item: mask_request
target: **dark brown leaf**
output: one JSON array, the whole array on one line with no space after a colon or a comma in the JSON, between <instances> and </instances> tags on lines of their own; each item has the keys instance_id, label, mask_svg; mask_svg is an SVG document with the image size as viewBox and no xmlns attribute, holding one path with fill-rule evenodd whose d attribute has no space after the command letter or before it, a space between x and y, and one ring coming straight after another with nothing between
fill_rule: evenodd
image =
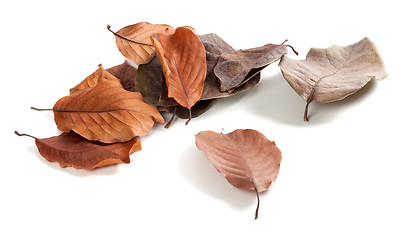
<instances>
[{"instance_id":1,"label":"dark brown leaf","mask_svg":"<svg viewBox=\"0 0 407 240\"><path fill-rule=\"evenodd\" d=\"M120 80L121 83L124 89L128 91L134 92L136 91L135 84L135 79L137 72L137 68L136 68L132 66L126 61L124 63L107 69L107 71Z\"/></svg>"}]
</instances>

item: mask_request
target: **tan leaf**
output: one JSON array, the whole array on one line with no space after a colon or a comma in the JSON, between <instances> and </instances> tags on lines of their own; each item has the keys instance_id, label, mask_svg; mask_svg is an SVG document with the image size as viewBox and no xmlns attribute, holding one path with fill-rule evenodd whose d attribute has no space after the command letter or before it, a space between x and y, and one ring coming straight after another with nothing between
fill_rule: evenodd
<instances>
[{"instance_id":1,"label":"tan leaf","mask_svg":"<svg viewBox=\"0 0 407 240\"><path fill-rule=\"evenodd\" d=\"M198 149L204 151L207 157L219 172L224 175L228 182L237 188L245 190L251 190L256 191L257 197L259 201L258 193L265 191L276 178L279 172L281 159L281 152L273 142L269 140L261 133L255 130L249 129L239 129L228 134L218 133L211 131L204 131L197 134L195 140ZM258 204L255 217L257 219L258 208Z\"/></svg>"},{"instance_id":2,"label":"tan leaf","mask_svg":"<svg viewBox=\"0 0 407 240\"><path fill-rule=\"evenodd\" d=\"M68 132L72 130L89 140L97 140L105 143L122 142L130 140L136 136L145 136L150 130L155 122L164 122L164 120L158 111L156 107L146 104L139 92L131 92L124 90L119 81L114 81L110 80L110 74L105 71L94 87L90 87L76 92L57 101L53 108L55 119L57 126L61 131Z\"/></svg>"},{"instance_id":3,"label":"tan leaf","mask_svg":"<svg viewBox=\"0 0 407 240\"><path fill-rule=\"evenodd\" d=\"M155 47L156 51L161 63L168 88L168 96L173 98L182 106L190 110L193 105L199 100L202 94L207 69L206 66L206 59L205 48L197 36L189 28L181 27L176 29L175 34L167 35L162 33L157 35L157 39L151 38Z\"/></svg>"},{"instance_id":4,"label":"tan leaf","mask_svg":"<svg viewBox=\"0 0 407 240\"><path fill-rule=\"evenodd\" d=\"M110 165L123 163L128 164L130 161L129 155L141 149L140 141L135 138L126 142L108 144L95 141L90 141L73 132L63 133L61 135L42 139L33 137L40 153L44 158L50 162L58 162L61 167L71 167L91 170L96 168ZM32 137L31 135L15 133L20 136L27 136Z\"/></svg>"},{"instance_id":5,"label":"tan leaf","mask_svg":"<svg viewBox=\"0 0 407 240\"><path fill-rule=\"evenodd\" d=\"M133 62L138 65L148 62L154 55L154 48L152 43L150 37L155 34L167 32L170 34L174 32L174 30L171 26L163 24L151 24L147 22L141 22L136 24L127 26L121 29L115 34L116 38L116 43L119 50L123 55L125 57Z\"/></svg>"},{"instance_id":6,"label":"tan leaf","mask_svg":"<svg viewBox=\"0 0 407 240\"><path fill-rule=\"evenodd\" d=\"M308 53L305 60L294 60L287 57L283 57L279 64L282 73L284 77L297 93L307 101L304 116L304 121L308 121L307 111L309 103L313 101L324 103L336 101L340 100L354 93L363 87L372 79L382 80L388 76L382 59L374 43L367 38L364 38L357 43L344 47L335 45L325 49L312 48Z\"/></svg>"}]
</instances>

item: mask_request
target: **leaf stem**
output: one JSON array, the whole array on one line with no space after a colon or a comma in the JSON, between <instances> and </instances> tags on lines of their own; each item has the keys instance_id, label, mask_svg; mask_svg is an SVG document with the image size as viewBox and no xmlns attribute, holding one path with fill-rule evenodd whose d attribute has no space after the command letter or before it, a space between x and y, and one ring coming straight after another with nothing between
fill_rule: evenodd
<instances>
[{"instance_id":1,"label":"leaf stem","mask_svg":"<svg viewBox=\"0 0 407 240\"><path fill-rule=\"evenodd\" d=\"M257 198L257 205L255 213L255 219L258 219L258 214L260 202L259 194L257 188L255 188L255 190Z\"/></svg>"},{"instance_id":2,"label":"leaf stem","mask_svg":"<svg viewBox=\"0 0 407 240\"><path fill-rule=\"evenodd\" d=\"M38 111L54 111L54 109L42 109L34 107L31 107L31 109Z\"/></svg>"},{"instance_id":3,"label":"leaf stem","mask_svg":"<svg viewBox=\"0 0 407 240\"><path fill-rule=\"evenodd\" d=\"M308 122L309 121L308 118L308 107L311 102L312 101L307 101L304 112L304 122Z\"/></svg>"},{"instance_id":4,"label":"leaf stem","mask_svg":"<svg viewBox=\"0 0 407 240\"><path fill-rule=\"evenodd\" d=\"M36 139L37 139L37 138L31 135L27 134L22 134L17 131L14 131L14 133L18 136L25 136L30 137Z\"/></svg>"},{"instance_id":5,"label":"leaf stem","mask_svg":"<svg viewBox=\"0 0 407 240\"><path fill-rule=\"evenodd\" d=\"M110 29L112 27L109 25L107 25L107 29L117 37L130 42L141 45L149 46L153 47L153 44L144 43L135 41L127 38L115 32Z\"/></svg>"},{"instance_id":6,"label":"leaf stem","mask_svg":"<svg viewBox=\"0 0 407 240\"><path fill-rule=\"evenodd\" d=\"M189 117L187 121L186 120L185 125L189 125L188 124L192 118L192 112L190 107L189 109Z\"/></svg>"},{"instance_id":7,"label":"leaf stem","mask_svg":"<svg viewBox=\"0 0 407 240\"><path fill-rule=\"evenodd\" d=\"M168 123L163 127L167 129L168 129L174 120L176 115L176 105L172 116Z\"/></svg>"}]
</instances>

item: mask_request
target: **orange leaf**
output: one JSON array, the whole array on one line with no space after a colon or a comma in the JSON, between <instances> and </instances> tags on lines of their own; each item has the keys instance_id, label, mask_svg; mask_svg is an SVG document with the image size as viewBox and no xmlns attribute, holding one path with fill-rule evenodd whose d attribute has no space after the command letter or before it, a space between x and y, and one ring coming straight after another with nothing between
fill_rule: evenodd
<instances>
[{"instance_id":1,"label":"orange leaf","mask_svg":"<svg viewBox=\"0 0 407 240\"><path fill-rule=\"evenodd\" d=\"M79 91L87 88L94 87L102 76L104 74L103 78L106 80L119 81L119 82L121 81L114 76L106 71L105 70L102 66L103 65L99 64L98 69L93 73L84 79L84 80L74 87L70 89L70 94L73 94Z\"/></svg>"},{"instance_id":2,"label":"orange leaf","mask_svg":"<svg viewBox=\"0 0 407 240\"><path fill-rule=\"evenodd\" d=\"M115 34L116 38L116 43L119 50L123 55L125 57L138 65L146 63L153 57L154 49L150 37L155 34L162 33L166 31L173 34L174 30L171 26L163 24L151 24L147 22L141 22L136 24L127 26L121 29Z\"/></svg>"},{"instance_id":3,"label":"orange leaf","mask_svg":"<svg viewBox=\"0 0 407 240\"><path fill-rule=\"evenodd\" d=\"M68 132L72 130L89 140L95 140L107 143L128 141L137 136L146 136L155 122L164 122L163 118L155 106L149 105L143 101L142 95L137 92L130 92L125 90L117 79L112 81L113 76L102 68L102 73L98 79L96 85L76 92L57 101L53 108L56 125L61 131Z\"/></svg>"},{"instance_id":4,"label":"orange leaf","mask_svg":"<svg viewBox=\"0 0 407 240\"><path fill-rule=\"evenodd\" d=\"M182 106L189 109L199 100L202 94L207 70L205 49L202 43L192 30L186 27L181 27L176 29L175 33L170 35L162 34L164 33L157 34L157 39L151 38L162 66L168 88L168 96L173 98Z\"/></svg>"},{"instance_id":5,"label":"orange leaf","mask_svg":"<svg viewBox=\"0 0 407 240\"><path fill-rule=\"evenodd\" d=\"M61 167L68 167L81 168L90 170L96 168L115 164L124 163L128 164L130 161L129 155L141 149L140 141L135 138L129 141L120 143L107 144L95 141L90 141L73 132L63 133L61 135L43 139L35 138L35 142L40 153L44 158L50 162L58 162ZM32 136L15 132L19 136Z\"/></svg>"}]
</instances>

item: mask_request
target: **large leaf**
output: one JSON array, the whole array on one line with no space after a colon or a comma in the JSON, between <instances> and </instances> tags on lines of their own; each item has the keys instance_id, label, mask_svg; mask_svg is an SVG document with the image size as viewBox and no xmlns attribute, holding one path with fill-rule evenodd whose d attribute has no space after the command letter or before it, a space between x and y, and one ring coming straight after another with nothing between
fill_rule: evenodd
<instances>
[{"instance_id":1,"label":"large leaf","mask_svg":"<svg viewBox=\"0 0 407 240\"><path fill-rule=\"evenodd\" d=\"M259 47L244 50L240 50L232 52L224 53L220 56L214 69L215 75L220 79L221 91L232 91L243 84L258 72L270 64L278 60L287 53L289 45L281 44L269 44Z\"/></svg>"},{"instance_id":2,"label":"large leaf","mask_svg":"<svg viewBox=\"0 0 407 240\"><path fill-rule=\"evenodd\" d=\"M245 190L251 190L255 191L259 201L258 193L265 191L276 178L279 172L281 159L281 153L274 142L270 141L261 133L255 130L249 129L239 129L228 134L218 133L211 131L204 131L197 134L195 139L198 149L204 151L207 157L219 172L224 175L228 182L237 188ZM257 206L255 218L257 218L258 206Z\"/></svg>"},{"instance_id":3,"label":"large leaf","mask_svg":"<svg viewBox=\"0 0 407 240\"><path fill-rule=\"evenodd\" d=\"M128 59L139 65L147 62L153 57L154 49L153 45L150 39L151 36L155 34L164 32L173 33L174 30L171 26L163 24L151 24L147 22L141 22L136 24L127 26L121 29L115 33L117 46L120 52Z\"/></svg>"},{"instance_id":4,"label":"large leaf","mask_svg":"<svg viewBox=\"0 0 407 240\"><path fill-rule=\"evenodd\" d=\"M205 48L197 36L189 28L181 27L176 29L175 33L169 35L161 33L156 35L158 39L151 38L155 47L157 55L160 60L168 89L168 97L174 98L180 105L188 109L190 109L200 98L202 94L207 69L206 64Z\"/></svg>"},{"instance_id":5,"label":"large leaf","mask_svg":"<svg viewBox=\"0 0 407 240\"><path fill-rule=\"evenodd\" d=\"M334 45L326 49L312 48L308 53L305 60L294 60L287 57L283 57L279 64L282 73L284 77L297 93L307 101L303 120L308 121L307 111L309 103L313 101L325 103L340 100L354 93L363 87L372 79L382 80L388 76L382 59L374 43L367 38L364 38L356 43L345 47Z\"/></svg>"},{"instance_id":6,"label":"large leaf","mask_svg":"<svg viewBox=\"0 0 407 240\"><path fill-rule=\"evenodd\" d=\"M81 168L90 170L95 168L122 163L128 164L130 161L129 155L141 149L140 141L135 138L126 142L108 144L95 141L90 141L73 132L63 133L61 135L42 139L33 137L40 153L44 158L50 162L58 162L61 167L68 167ZM17 135L24 136L32 136L15 132Z\"/></svg>"},{"instance_id":7,"label":"large leaf","mask_svg":"<svg viewBox=\"0 0 407 240\"><path fill-rule=\"evenodd\" d=\"M137 136L145 136L150 130L155 122L165 122L155 106L150 105L144 102L141 94L137 92L131 92L124 90L119 80L111 81L112 75L104 69L95 86L78 91L57 101L53 108L55 119L57 126L61 131L68 132L72 130L84 137L90 140L95 140L107 143L128 141Z\"/></svg>"}]
</instances>

